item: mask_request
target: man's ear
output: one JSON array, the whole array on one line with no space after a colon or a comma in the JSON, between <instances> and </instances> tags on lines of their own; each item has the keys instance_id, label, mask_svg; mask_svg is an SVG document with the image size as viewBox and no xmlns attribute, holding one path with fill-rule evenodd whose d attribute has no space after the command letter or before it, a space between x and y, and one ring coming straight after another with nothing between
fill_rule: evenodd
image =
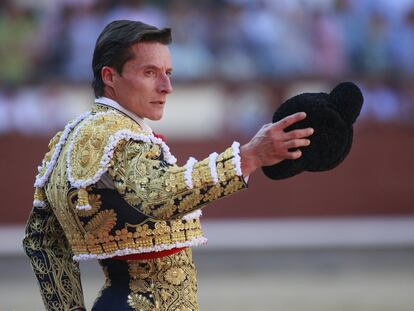
<instances>
[{"instance_id":1,"label":"man's ear","mask_svg":"<svg viewBox=\"0 0 414 311\"><path fill-rule=\"evenodd\" d=\"M116 70L108 66L104 66L101 70L101 77L103 82L106 86L113 87L115 78L117 73Z\"/></svg>"}]
</instances>

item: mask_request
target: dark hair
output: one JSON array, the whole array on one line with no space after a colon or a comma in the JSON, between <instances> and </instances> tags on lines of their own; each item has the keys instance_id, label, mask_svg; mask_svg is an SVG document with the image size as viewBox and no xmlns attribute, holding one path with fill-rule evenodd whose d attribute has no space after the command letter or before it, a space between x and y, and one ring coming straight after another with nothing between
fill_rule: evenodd
<instances>
[{"instance_id":1,"label":"dark hair","mask_svg":"<svg viewBox=\"0 0 414 311\"><path fill-rule=\"evenodd\" d=\"M94 78L92 84L96 98L104 95L104 84L101 75L101 71L104 66L111 66L121 74L124 64L134 56L129 48L135 43L152 41L159 42L163 44L167 44L171 43L171 31L169 28L159 29L155 27L138 21L122 20L112 22L105 27L99 36L96 43L93 56L92 67Z\"/></svg>"}]
</instances>

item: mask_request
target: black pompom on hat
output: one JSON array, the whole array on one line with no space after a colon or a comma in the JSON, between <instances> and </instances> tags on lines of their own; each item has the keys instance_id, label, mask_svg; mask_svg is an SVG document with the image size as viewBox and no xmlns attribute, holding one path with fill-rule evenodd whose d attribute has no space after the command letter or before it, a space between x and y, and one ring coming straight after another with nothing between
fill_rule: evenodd
<instances>
[{"instance_id":1,"label":"black pompom on hat","mask_svg":"<svg viewBox=\"0 0 414 311\"><path fill-rule=\"evenodd\" d=\"M290 126L285 131L304 128L311 127L315 130L314 134L309 137L311 144L306 147L300 148L302 155L299 159L293 160L285 160L275 165L271 166L262 167L264 174L271 179L282 179L291 177L305 171L310 171L312 172L329 170L334 168L342 162L348 154L351 148L353 136L353 124L356 120L362 107L363 101L363 96L359 88L353 82L343 82L338 85L332 90L330 94L324 93L306 93L295 96L282 103L273 116L273 123L277 122L287 116L297 112L306 112L307 116L305 119Z\"/></svg>"}]
</instances>

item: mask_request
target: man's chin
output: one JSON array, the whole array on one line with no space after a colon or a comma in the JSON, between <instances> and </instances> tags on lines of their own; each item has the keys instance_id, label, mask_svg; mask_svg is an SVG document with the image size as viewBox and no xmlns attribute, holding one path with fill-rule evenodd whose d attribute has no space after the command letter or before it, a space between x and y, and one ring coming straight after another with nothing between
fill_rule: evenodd
<instances>
[{"instance_id":1,"label":"man's chin","mask_svg":"<svg viewBox=\"0 0 414 311\"><path fill-rule=\"evenodd\" d=\"M162 119L163 115L164 114L158 114L160 115L155 115L149 116L146 118L152 121L158 121Z\"/></svg>"}]
</instances>

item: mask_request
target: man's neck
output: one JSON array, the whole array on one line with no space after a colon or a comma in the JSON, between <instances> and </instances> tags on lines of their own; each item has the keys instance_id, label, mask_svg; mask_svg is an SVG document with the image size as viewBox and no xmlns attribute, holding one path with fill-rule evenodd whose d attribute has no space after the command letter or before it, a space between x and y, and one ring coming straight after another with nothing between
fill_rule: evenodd
<instances>
[{"instance_id":1,"label":"man's neck","mask_svg":"<svg viewBox=\"0 0 414 311\"><path fill-rule=\"evenodd\" d=\"M139 124L141 128L145 131L152 132L152 129L145 123L144 119L138 116L134 113L128 110L114 100L104 96L95 99L95 103L111 107L123 113L132 119Z\"/></svg>"}]
</instances>

